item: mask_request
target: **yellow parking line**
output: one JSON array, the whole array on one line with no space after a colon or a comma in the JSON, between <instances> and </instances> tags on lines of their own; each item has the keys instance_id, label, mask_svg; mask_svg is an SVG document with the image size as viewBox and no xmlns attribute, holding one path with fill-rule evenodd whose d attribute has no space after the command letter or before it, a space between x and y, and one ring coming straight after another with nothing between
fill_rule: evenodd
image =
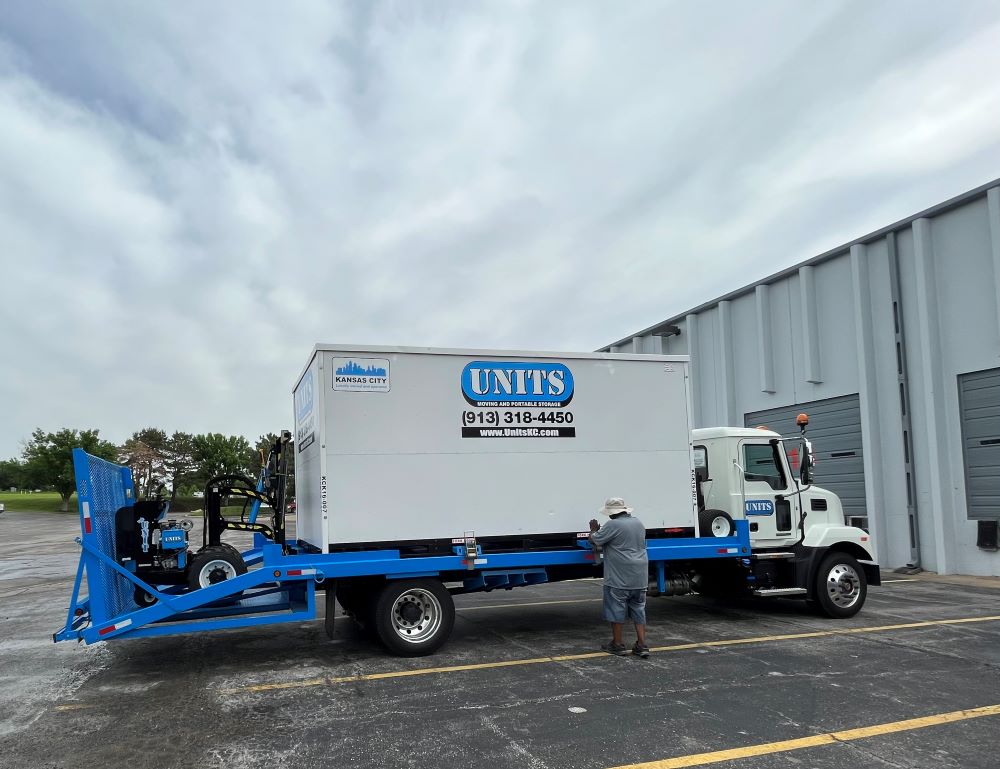
<instances>
[{"instance_id":1,"label":"yellow parking line","mask_svg":"<svg viewBox=\"0 0 1000 769\"><path fill-rule=\"evenodd\" d=\"M259 684L220 690L224 694L233 694L243 692L259 692L356 682L471 671L557 662L583 660L609 656L605 651L592 652L428 668L422 668L332 677L328 676L277 683ZM878 626L870 626L798 633L696 642L654 647L650 651L656 653L813 638L840 636L939 626L1000 621L1000 615L936 620Z\"/></svg>"},{"instance_id":2,"label":"yellow parking line","mask_svg":"<svg viewBox=\"0 0 1000 769\"><path fill-rule=\"evenodd\" d=\"M966 710L962 710L864 727L769 743L765 743L738 748L675 757L666 759L620 766L614 769L680 769L770 754L786 752L836 743L852 741L983 717L1000 715L1000 705L990 705Z\"/></svg>"},{"instance_id":3,"label":"yellow parking line","mask_svg":"<svg viewBox=\"0 0 1000 769\"><path fill-rule=\"evenodd\" d=\"M521 607L566 604L584 603L589 602L601 602L604 598L587 598L585 599L574 599L534 602L527 602L500 604L473 606L455 607L458 612L466 611L507 608L517 608Z\"/></svg>"}]
</instances>

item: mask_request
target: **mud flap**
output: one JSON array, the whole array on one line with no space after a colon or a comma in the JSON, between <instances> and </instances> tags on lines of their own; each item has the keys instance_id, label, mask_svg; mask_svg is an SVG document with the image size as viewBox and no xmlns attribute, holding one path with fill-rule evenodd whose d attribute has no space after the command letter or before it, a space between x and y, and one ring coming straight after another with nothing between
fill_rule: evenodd
<instances>
[{"instance_id":1,"label":"mud flap","mask_svg":"<svg viewBox=\"0 0 1000 769\"><path fill-rule=\"evenodd\" d=\"M325 610L324 627L328 639L333 640L335 635L335 620L337 613L336 588L336 580L326 580L325 587Z\"/></svg>"},{"instance_id":2,"label":"mud flap","mask_svg":"<svg viewBox=\"0 0 1000 769\"><path fill-rule=\"evenodd\" d=\"M864 569L868 585L881 586L881 578L879 565L873 561L859 559L858 562L862 567Z\"/></svg>"}]
</instances>

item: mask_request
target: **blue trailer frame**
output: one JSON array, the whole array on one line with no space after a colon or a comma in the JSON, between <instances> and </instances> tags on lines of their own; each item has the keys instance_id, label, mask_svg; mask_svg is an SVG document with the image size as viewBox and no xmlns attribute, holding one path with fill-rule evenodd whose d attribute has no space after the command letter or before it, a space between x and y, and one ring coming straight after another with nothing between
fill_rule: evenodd
<instances>
[{"instance_id":1,"label":"blue trailer frame","mask_svg":"<svg viewBox=\"0 0 1000 769\"><path fill-rule=\"evenodd\" d=\"M463 585L455 592L473 592L549 582L548 567L595 565L595 554L588 540L579 538L574 549L482 554L481 548L467 554L465 545L456 545L450 555L402 556L399 550L389 549L323 554L306 552L305 542L283 547L255 532L253 548L242 553L248 572L217 584L193 590L183 586L159 587L147 583L116 560L115 515L120 508L135 505L135 488L130 470L75 449L73 454L81 529L81 553L65 625L53 635L53 641L75 640L90 643L118 638L132 638L311 620L316 618L316 588L329 580L360 577L396 579L450 575L448 582L460 581ZM712 559L748 559L751 554L748 522L736 521L736 535L724 538L679 538L647 540L647 549L661 592L665 592L667 562ZM138 587L158 599L152 606L139 607L132 597ZM84 575L87 580L88 595L80 596Z\"/></svg>"}]
</instances>

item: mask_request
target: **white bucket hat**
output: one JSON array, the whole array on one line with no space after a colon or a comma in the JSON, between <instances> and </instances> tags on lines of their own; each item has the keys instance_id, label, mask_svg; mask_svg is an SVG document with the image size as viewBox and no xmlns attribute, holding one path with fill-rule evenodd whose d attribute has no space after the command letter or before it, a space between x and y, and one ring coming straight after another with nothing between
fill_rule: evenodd
<instances>
[{"instance_id":1,"label":"white bucket hat","mask_svg":"<svg viewBox=\"0 0 1000 769\"><path fill-rule=\"evenodd\" d=\"M609 516L616 515L622 513L631 513L634 509L626 506L623 498L612 497L607 499L603 507L599 512L604 515Z\"/></svg>"}]
</instances>

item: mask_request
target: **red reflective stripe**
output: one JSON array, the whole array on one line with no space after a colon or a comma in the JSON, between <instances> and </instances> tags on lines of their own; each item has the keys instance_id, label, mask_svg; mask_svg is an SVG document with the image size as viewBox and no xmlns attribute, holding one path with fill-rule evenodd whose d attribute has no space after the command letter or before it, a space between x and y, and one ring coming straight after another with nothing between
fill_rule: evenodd
<instances>
[{"instance_id":1,"label":"red reflective stripe","mask_svg":"<svg viewBox=\"0 0 1000 769\"><path fill-rule=\"evenodd\" d=\"M294 570L289 570L286 572L287 576L298 576L302 575L302 570L300 569L292 569Z\"/></svg>"},{"instance_id":2,"label":"red reflective stripe","mask_svg":"<svg viewBox=\"0 0 1000 769\"><path fill-rule=\"evenodd\" d=\"M718 555L719 554L726 554L730 552L731 551L727 548L721 548L717 550Z\"/></svg>"},{"instance_id":3,"label":"red reflective stripe","mask_svg":"<svg viewBox=\"0 0 1000 769\"><path fill-rule=\"evenodd\" d=\"M92 525L90 517L84 517L84 523L85 533L88 534L92 533Z\"/></svg>"},{"instance_id":4,"label":"red reflective stripe","mask_svg":"<svg viewBox=\"0 0 1000 769\"><path fill-rule=\"evenodd\" d=\"M107 634L116 630L116 626L113 625L100 629L98 634L102 636Z\"/></svg>"}]
</instances>

